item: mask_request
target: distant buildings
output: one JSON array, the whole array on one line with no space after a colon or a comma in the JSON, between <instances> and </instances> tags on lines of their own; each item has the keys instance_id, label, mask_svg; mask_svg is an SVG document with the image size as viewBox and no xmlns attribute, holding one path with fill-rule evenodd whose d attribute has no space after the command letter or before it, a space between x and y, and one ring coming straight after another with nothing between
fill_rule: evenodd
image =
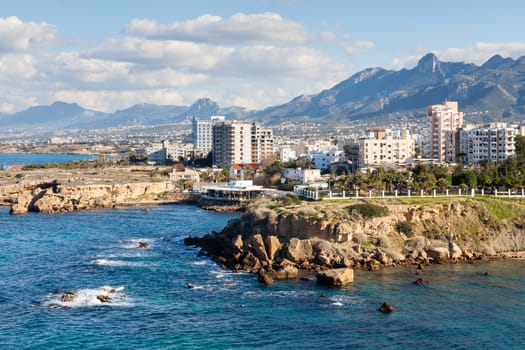
<instances>
[{"instance_id":1,"label":"distant buildings","mask_svg":"<svg viewBox=\"0 0 525 350\"><path fill-rule=\"evenodd\" d=\"M430 119L431 127L431 140L429 153L428 155L438 163L452 163L461 162L471 164L478 164L482 161L500 162L515 154L515 137L519 132L518 128L509 126L505 123L492 123L476 126L469 126L463 125L463 113L458 111L458 103L449 101L442 105L433 105L428 108L428 115Z\"/></svg>"},{"instance_id":2,"label":"distant buildings","mask_svg":"<svg viewBox=\"0 0 525 350\"><path fill-rule=\"evenodd\" d=\"M164 140L159 143L153 143L148 146L145 151L147 155L147 161L152 164L165 164L170 161L177 161L181 159L186 159L192 154L193 148L191 144L181 143L172 143L168 140Z\"/></svg>"}]
</instances>

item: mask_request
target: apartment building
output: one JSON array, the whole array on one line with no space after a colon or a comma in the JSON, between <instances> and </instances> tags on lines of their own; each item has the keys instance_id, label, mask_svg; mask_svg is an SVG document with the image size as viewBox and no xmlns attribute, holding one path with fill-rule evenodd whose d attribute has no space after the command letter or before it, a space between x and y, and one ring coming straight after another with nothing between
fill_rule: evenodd
<instances>
[{"instance_id":1,"label":"apartment building","mask_svg":"<svg viewBox=\"0 0 525 350\"><path fill-rule=\"evenodd\" d=\"M271 129L267 128L263 128L257 123L252 123L252 163L256 163L259 164L265 160L275 156L275 147L273 133Z\"/></svg>"},{"instance_id":2,"label":"apartment building","mask_svg":"<svg viewBox=\"0 0 525 350\"><path fill-rule=\"evenodd\" d=\"M504 123L490 123L485 125L473 127L467 127L462 129L458 132L459 140L459 153L463 158L462 160L467 163L478 164L482 161L500 162L515 154L515 136L519 133L518 129L508 126Z\"/></svg>"},{"instance_id":3,"label":"apartment building","mask_svg":"<svg viewBox=\"0 0 525 350\"><path fill-rule=\"evenodd\" d=\"M195 118L193 118L192 123L192 138L194 150L198 151L200 153L205 157L212 149L213 145L213 125L219 122L223 122L226 118L223 116L211 116L209 120L198 120Z\"/></svg>"},{"instance_id":4,"label":"apartment building","mask_svg":"<svg viewBox=\"0 0 525 350\"><path fill-rule=\"evenodd\" d=\"M454 150L457 148L454 135L457 130L463 126L463 112L458 112L458 102L447 101L443 104L433 105L428 108L427 114L430 120L431 125L430 146L428 157L434 159L440 163L451 162L455 162L456 155Z\"/></svg>"},{"instance_id":5,"label":"apartment building","mask_svg":"<svg viewBox=\"0 0 525 350\"><path fill-rule=\"evenodd\" d=\"M385 129L380 128L376 129L369 129L366 136L361 138L357 141L358 147L358 168L380 166L387 167L392 167L412 161L415 153L416 140L410 134L408 130L394 131L389 131Z\"/></svg>"},{"instance_id":6,"label":"apartment building","mask_svg":"<svg viewBox=\"0 0 525 350\"><path fill-rule=\"evenodd\" d=\"M273 133L271 130L263 128L257 123L252 124L235 121L220 121L213 124L213 143L212 152L214 165L224 165L230 167L234 164L258 164L274 154L274 142Z\"/></svg>"}]
</instances>

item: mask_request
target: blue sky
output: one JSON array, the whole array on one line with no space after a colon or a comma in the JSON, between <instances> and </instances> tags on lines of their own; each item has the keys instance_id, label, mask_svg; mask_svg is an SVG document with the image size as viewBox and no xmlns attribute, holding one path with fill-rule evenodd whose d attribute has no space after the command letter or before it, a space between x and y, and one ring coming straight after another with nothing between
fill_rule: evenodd
<instances>
[{"instance_id":1,"label":"blue sky","mask_svg":"<svg viewBox=\"0 0 525 350\"><path fill-rule=\"evenodd\" d=\"M75 102L86 108L110 112L140 103L188 105L201 97L209 97L223 106L239 105L253 110L283 103L298 95L317 93L334 85L362 69L375 66L391 69L412 68L420 57L429 52L435 52L441 61L462 61L481 64L494 54L516 58L525 54L525 22L522 18L525 11L525 2L518 0L442 0L438 2L407 0L392 1L386 0L195 0L191 1L75 0L0 0L0 112L8 113L56 101Z\"/></svg>"}]
</instances>

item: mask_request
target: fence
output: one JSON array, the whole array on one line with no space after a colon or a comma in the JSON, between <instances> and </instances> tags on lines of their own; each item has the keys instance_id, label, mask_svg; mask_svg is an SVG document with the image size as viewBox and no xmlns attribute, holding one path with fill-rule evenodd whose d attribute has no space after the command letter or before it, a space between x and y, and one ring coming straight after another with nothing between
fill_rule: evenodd
<instances>
[{"instance_id":1,"label":"fence","mask_svg":"<svg viewBox=\"0 0 525 350\"><path fill-rule=\"evenodd\" d=\"M435 189L428 191L415 191L409 190L402 193L396 190L391 192L381 191L363 191L361 190L336 192L328 191L318 191L298 186L294 186L294 194L308 199L317 200L332 200L358 198L371 198L422 197L459 197L490 196L508 198L516 198L525 197L525 189L501 191L496 190L487 192L483 189L478 189L472 188L469 190L463 191L460 189L447 189L443 192L439 192Z\"/></svg>"}]
</instances>

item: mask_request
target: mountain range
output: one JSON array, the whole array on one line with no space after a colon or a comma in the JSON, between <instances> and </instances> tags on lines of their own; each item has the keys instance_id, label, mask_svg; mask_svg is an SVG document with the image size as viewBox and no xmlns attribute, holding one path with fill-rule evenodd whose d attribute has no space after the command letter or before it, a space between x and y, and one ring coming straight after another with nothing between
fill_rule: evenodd
<instances>
[{"instance_id":1,"label":"mountain range","mask_svg":"<svg viewBox=\"0 0 525 350\"><path fill-rule=\"evenodd\" d=\"M215 102L207 98L198 99L190 106L163 106L151 104L141 104L111 113L107 113L86 109L74 103L56 102L48 106L36 106L20 112L0 115L0 128L36 128L68 129L101 128L136 125L155 125L178 122L194 117L202 119L214 115L224 115L229 119L251 119L272 124L306 117L335 122L343 120L358 120L371 117L394 116L423 117L429 105L441 103L447 100L459 102L460 110L471 116L471 121L520 120L525 113L525 56L515 59L495 55L480 66L471 63L457 62L441 62L436 55L429 53L421 58L413 69L389 70L377 67L363 70L334 86L315 95L301 95L286 103L257 111L249 111L241 107L230 107L222 108Z\"/></svg>"}]
</instances>

